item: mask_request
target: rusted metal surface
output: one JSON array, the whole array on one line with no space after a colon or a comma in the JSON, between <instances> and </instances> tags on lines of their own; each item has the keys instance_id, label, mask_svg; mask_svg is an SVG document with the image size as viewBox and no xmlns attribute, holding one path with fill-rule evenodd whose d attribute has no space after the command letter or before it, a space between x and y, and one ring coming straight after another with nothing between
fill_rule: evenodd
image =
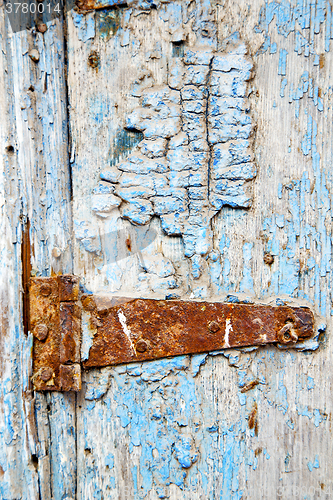
<instances>
[{"instance_id":1,"label":"rusted metal surface","mask_svg":"<svg viewBox=\"0 0 333 500\"><path fill-rule=\"evenodd\" d=\"M111 7L126 7L127 5L127 0L77 0L75 3L80 13L84 13L93 10L97 10L106 8Z\"/></svg>"},{"instance_id":2,"label":"rusted metal surface","mask_svg":"<svg viewBox=\"0 0 333 500\"><path fill-rule=\"evenodd\" d=\"M61 364L60 367L59 374L60 382L60 386L62 391L79 391L81 388L81 365L77 363L78 364L67 365Z\"/></svg>"},{"instance_id":3,"label":"rusted metal surface","mask_svg":"<svg viewBox=\"0 0 333 500\"><path fill-rule=\"evenodd\" d=\"M60 302L77 301L79 297L79 278L75 276L71 275L61 275L56 277L59 285L59 298Z\"/></svg>"},{"instance_id":4,"label":"rusted metal surface","mask_svg":"<svg viewBox=\"0 0 333 500\"><path fill-rule=\"evenodd\" d=\"M80 325L80 309L76 302L78 298L79 289L78 278L69 275L47 278L31 278L30 283L30 327L34 336L33 357L34 364L32 381L36 390L80 390L81 381L80 374L80 340L81 336Z\"/></svg>"},{"instance_id":5,"label":"rusted metal surface","mask_svg":"<svg viewBox=\"0 0 333 500\"><path fill-rule=\"evenodd\" d=\"M60 350L60 362L65 364L72 363L80 363L80 338L81 340L80 321L81 311L78 305L74 303L60 303L60 329L61 333Z\"/></svg>"},{"instance_id":6,"label":"rusted metal surface","mask_svg":"<svg viewBox=\"0 0 333 500\"><path fill-rule=\"evenodd\" d=\"M224 303L173 301L85 295L79 297L79 279L71 275L65 275L50 278L31 278L30 295L30 323L34 338L34 369L33 382L36 390L48 390L79 391L81 384L81 360L80 356L81 332L81 308L88 312L92 341L88 359L82 362L82 366L86 368L149 360L172 356L205 352L235 347L263 345L276 342L283 347L292 347L297 341L312 337L314 326L313 313L306 307L273 306Z\"/></svg>"},{"instance_id":7,"label":"rusted metal surface","mask_svg":"<svg viewBox=\"0 0 333 500\"><path fill-rule=\"evenodd\" d=\"M118 305L104 298L89 296L82 299L83 307L90 312L91 329L94 333L93 342L88 359L82 363L84 367L96 367L138 361L149 360L171 356L212 351L226 348L279 343L291 348L297 341L308 338L313 334L314 322L313 313L307 308L282 306L278 307L241 304L174 301L139 299L125 302L127 299L121 299Z\"/></svg>"}]
</instances>

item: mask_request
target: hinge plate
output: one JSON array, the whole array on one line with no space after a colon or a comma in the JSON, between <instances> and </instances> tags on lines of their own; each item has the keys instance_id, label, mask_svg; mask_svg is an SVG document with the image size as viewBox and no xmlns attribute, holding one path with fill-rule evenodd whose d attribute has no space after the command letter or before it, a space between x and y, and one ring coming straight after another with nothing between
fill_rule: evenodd
<instances>
[{"instance_id":1,"label":"hinge plate","mask_svg":"<svg viewBox=\"0 0 333 500\"><path fill-rule=\"evenodd\" d=\"M81 329L80 322L81 310L78 302L79 294L79 280L74 276L68 275L46 278L32 278L30 282L30 327L34 336L33 355L33 375L32 379L36 390L77 391L81 389L81 372L80 357Z\"/></svg>"},{"instance_id":2,"label":"hinge plate","mask_svg":"<svg viewBox=\"0 0 333 500\"><path fill-rule=\"evenodd\" d=\"M33 381L36 390L81 390L81 368L88 368L151 360L172 356L206 352L235 347L255 346L276 343L292 348L297 341L312 337L314 330L314 316L308 307L275 306L193 301L114 298L86 295L79 296L79 280L70 274L51 278L35 278L31 280L30 295L30 323L34 338L34 368ZM81 359L80 354L81 330L80 324L81 310L84 315L85 335L92 340L88 357Z\"/></svg>"}]
</instances>

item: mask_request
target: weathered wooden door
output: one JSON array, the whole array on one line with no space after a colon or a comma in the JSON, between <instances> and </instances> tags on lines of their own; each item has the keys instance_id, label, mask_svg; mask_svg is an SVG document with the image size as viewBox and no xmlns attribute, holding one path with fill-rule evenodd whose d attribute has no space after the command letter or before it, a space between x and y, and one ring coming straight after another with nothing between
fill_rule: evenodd
<instances>
[{"instance_id":1,"label":"weathered wooden door","mask_svg":"<svg viewBox=\"0 0 333 500\"><path fill-rule=\"evenodd\" d=\"M0 133L1 155L1 297L0 498L4 500L144 499L327 499L332 497L331 361L330 321L331 315L332 46L333 30L332 4L328 1L163 0L97 1L84 0L76 7L54 8L52 15L43 14L26 30L23 4L17 4L20 21L14 29L7 2L1 5L0 58L1 62ZM299 305L309 305L316 317L316 336L285 351L273 346L235 349L83 371L83 389L78 393L34 393L30 379L32 337L22 310L29 277L71 272L80 277L83 292L112 296ZM88 356L94 335L82 316L82 360Z\"/></svg>"}]
</instances>

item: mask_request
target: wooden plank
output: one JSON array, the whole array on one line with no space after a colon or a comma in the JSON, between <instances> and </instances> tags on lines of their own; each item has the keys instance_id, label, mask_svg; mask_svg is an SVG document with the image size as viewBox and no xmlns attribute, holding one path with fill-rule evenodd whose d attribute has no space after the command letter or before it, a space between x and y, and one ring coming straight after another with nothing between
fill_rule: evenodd
<instances>
[{"instance_id":1,"label":"wooden plank","mask_svg":"<svg viewBox=\"0 0 333 500\"><path fill-rule=\"evenodd\" d=\"M34 403L29 381L31 370L31 337L24 335L22 321L21 239L22 231L20 189L20 169L16 153L13 87L13 72L9 55L10 43L6 36L7 30L2 6L0 17L0 66L2 70L0 78L1 86L0 110L1 118L0 131L1 171L0 175L1 209L0 223L2 236L0 245L2 258L0 288L1 288L0 381L0 497L5 499L24 498L38 498L38 476L34 464L38 452L34 416Z\"/></svg>"},{"instance_id":2,"label":"wooden plank","mask_svg":"<svg viewBox=\"0 0 333 500\"><path fill-rule=\"evenodd\" d=\"M70 211L70 185L67 148L68 137L67 132L66 95L64 72L64 38L62 21L56 18L48 24L48 29L44 34L33 31L12 32L1 5L1 82L3 91L1 95L1 150L2 164L1 185L2 207L1 220L2 234L6 235L1 242L2 265L1 294L2 313L1 354L2 362L0 428L0 497L4 499L42 499L75 497L76 481L75 400L71 397L54 395L48 398L39 395L36 402L30 381L31 369L31 336L24 333L22 303L22 267L28 263L21 261L22 229L30 219L31 262L33 275L48 275L52 273L69 271L72 265L70 241L71 216ZM29 56L33 49L40 55L35 61Z\"/></svg>"},{"instance_id":3,"label":"wooden plank","mask_svg":"<svg viewBox=\"0 0 333 500\"><path fill-rule=\"evenodd\" d=\"M332 410L329 373L332 356L329 325L331 317L331 230L330 193L332 145L331 74L331 5L318 3L298 5L240 1L236 2L157 2L157 9L100 11L83 17L76 13L69 14L68 44L74 198L76 222L75 273L84 276L87 291L157 298L167 295L235 301L264 301L270 304L310 305L316 312L318 339L302 347L308 351L280 352L273 348L245 351L225 351L217 356L199 355L91 371L85 374L85 388L79 396L78 427L78 497L86 500L92 497L189 499L198 498L248 499L291 498L330 495L332 440L329 416ZM188 46L194 45L197 31L205 34L208 46L215 29L218 33L218 50L222 50L224 40L236 31L249 46L255 69L251 99L252 117L256 124L255 157L258 168L252 207L248 210L225 207L213 218L213 249L206 255L186 258L181 236L166 236L157 217L150 224L157 234L151 246L140 247L144 231L128 224L115 209L105 218L92 215L91 195L98 187L100 173L130 153L133 143L118 148L117 133L124 128L126 116L138 107L139 99L131 94L154 85L165 84L172 53L186 33ZM127 243L128 238L142 250L131 256ZM89 351L89 335L83 348Z\"/></svg>"}]
</instances>

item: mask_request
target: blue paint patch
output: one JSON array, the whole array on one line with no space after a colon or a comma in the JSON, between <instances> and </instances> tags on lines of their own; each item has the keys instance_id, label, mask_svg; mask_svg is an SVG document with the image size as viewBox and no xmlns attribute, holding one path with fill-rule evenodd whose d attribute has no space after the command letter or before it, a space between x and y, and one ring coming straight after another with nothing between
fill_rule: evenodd
<instances>
[{"instance_id":1,"label":"blue paint patch","mask_svg":"<svg viewBox=\"0 0 333 500\"><path fill-rule=\"evenodd\" d=\"M252 275L252 268L251 264L252 256L253 242L249 243L244 243L243 248L243 257L244 261L243 270L243 278L240 284L240 291L243 292L247 291L248 292L253 290L254 285Z\"/></svg>"},{"instance_id":2,"label":"blue paint patch","mask_svg":"<svg viewBox=\"0 0 333 500\"><path fill-rule=\"evenodd\" d=\"M109 469L113 469L114 467L114 455L110 454L108 454L105 459L105 464Z\"/></svg>"},{"instance_id":3,"label":"blue paint patch","mask_svg":"<svg viewBox=\"0 0 333 500\"><path fill-rule=\"evenodd\" d=\"M314 380L313 378L308 376L307 385L308 390L314 389Z\"/></svg>"},{"instance_id":4,"label":"blue paint patch","mask_svg":"<svg viewBox=\"0 0 333 500\"><path fill-rule=\"evenodd\" d=\"M292 422L289 418L286 422L286 423L290 429L294 430L294 422Z\"/></svg>"},{"instance_id":5,"label":"blue paint patch","mask_svg":"<svg viewBox=\"0 0 333 500\"><path fill-rule=\"evenodd\" d=\"M71 11L74 25L77 29L77 33L78 39L82 41L82 42L86 42L91 39L95 37L95 13L89 13L85 15L80 14L74 10Z\"/></svg>"},{"instance_id":6,"label":"blue paint patch","mask_svg":"<svg viewBox=\"0 0 333 500\"><path fill-rule=\"evenodd\" d=\"M279 64L278 75L285 76L286 74L286 70L287 54L288 54L287 50L283 49L280 49L279 56Z\"/></svg>"},{"instance_id":7,"label":"blue paint patch","mask_svg":"<svg viewBox=\"0 0 333 500\"><path fill-rule=\"evenodd\" d=\"M191 356L191 368L192 376L195 377L199 372L200 368L206 361L208 354L199 354Z\"/></svg>"},{"instance_id":8,"label":"blue paint patch","mask_svg":"<svg viewBox=\"0 0 333 500\"><path fill-rule=\"evenodd\" d=\"M315 460L312 462L309 461L307 464L309 470L311 473L314 468L317 469L319 468L319 456L317 455L315 455Z\"/></svg>"}]
</instances>

